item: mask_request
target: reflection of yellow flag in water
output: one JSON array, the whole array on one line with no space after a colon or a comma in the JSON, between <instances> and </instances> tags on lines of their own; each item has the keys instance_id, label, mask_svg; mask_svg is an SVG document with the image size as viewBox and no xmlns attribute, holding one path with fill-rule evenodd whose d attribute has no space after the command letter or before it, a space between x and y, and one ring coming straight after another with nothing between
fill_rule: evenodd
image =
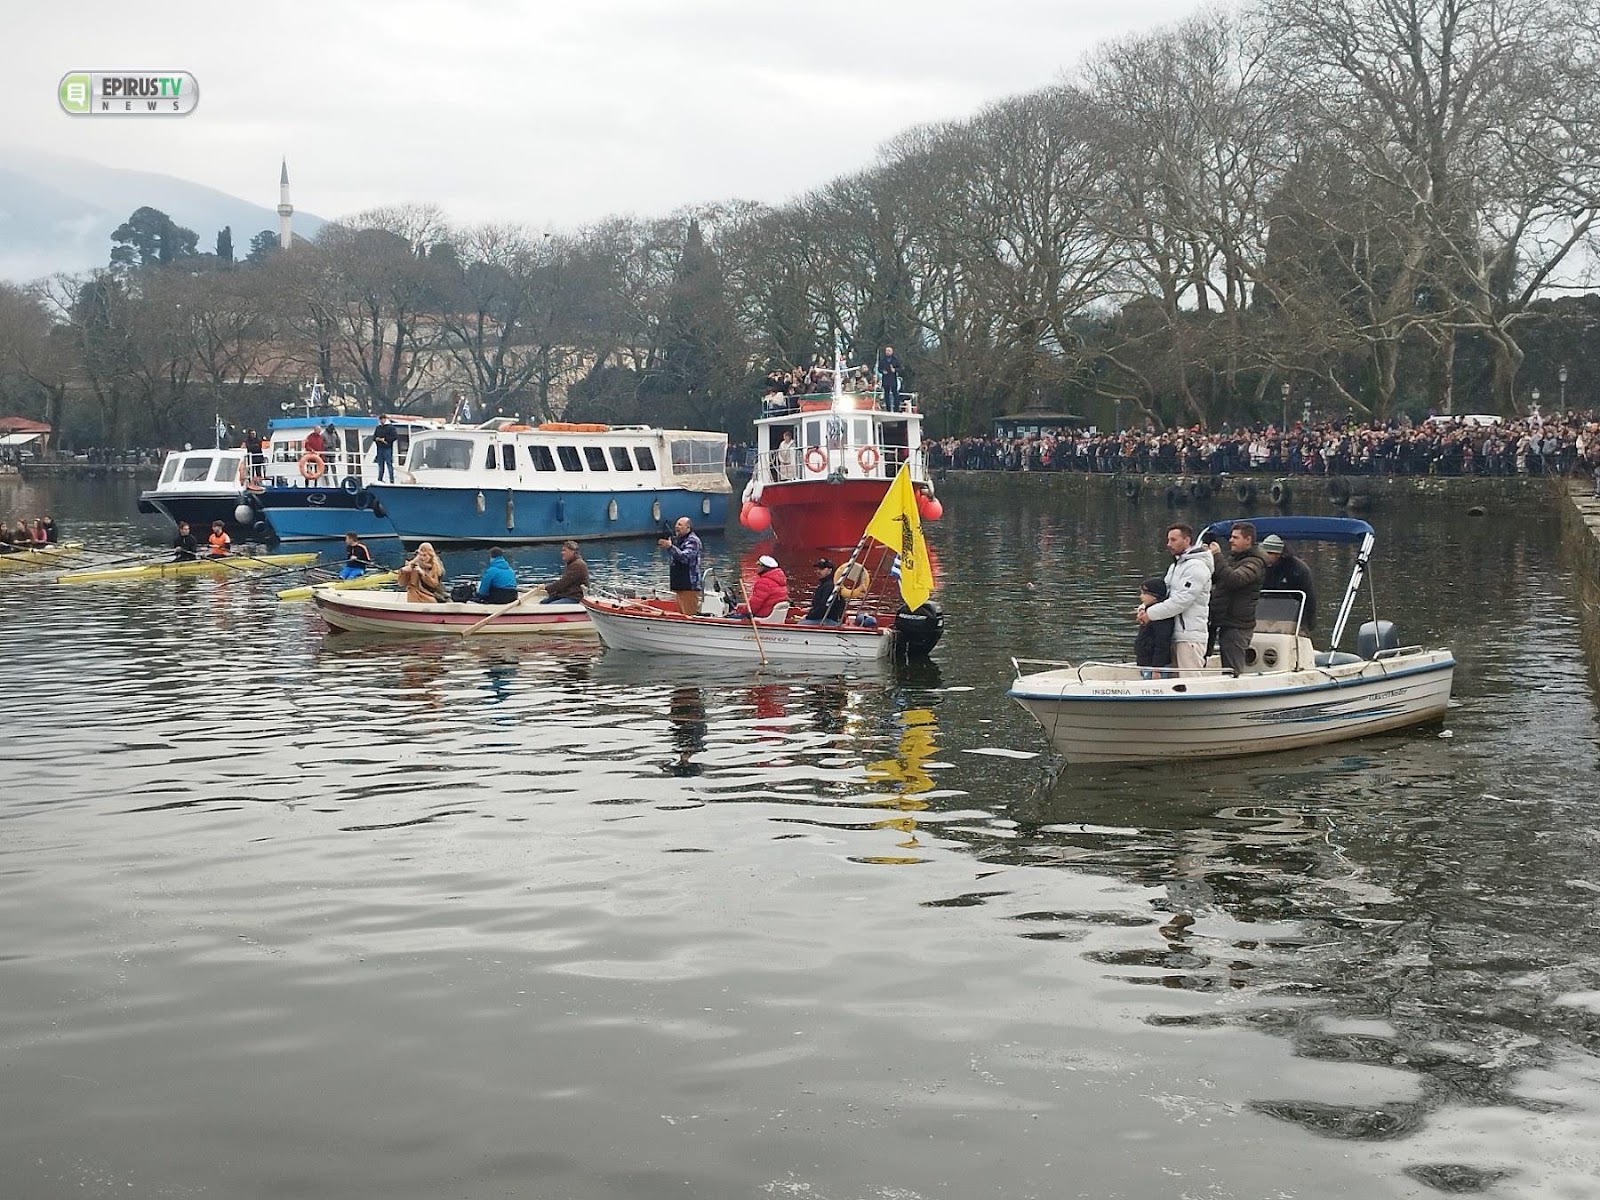
<instances>
[{"instance_id":1,"label":"reflection of yellow flag in water","mask_svg":"<svg viewBox=\"0 0 1600 1200\"><path fill-rule=\"evenodd\" d=\"M932 589L932 574L920 526L915 490L911 482L907 465L902 463L891 486L865 530L866 534L899 554L900 591L907 608L914 610L927 601Z\"/></svg>"}]
</instances>

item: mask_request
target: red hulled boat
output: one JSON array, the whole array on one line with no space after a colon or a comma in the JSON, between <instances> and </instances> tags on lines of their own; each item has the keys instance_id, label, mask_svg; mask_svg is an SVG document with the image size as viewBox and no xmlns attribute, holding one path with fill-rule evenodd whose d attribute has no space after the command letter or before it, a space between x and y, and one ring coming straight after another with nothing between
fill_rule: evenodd
<instances>
[{"instance_id":1,"label":"red hulled boat","mask_svg":"<svg viewBox=\"0 0 1600 1200\"><path fill-rule=\"evenodd\" d=\"M907 464L917 497L919 515L923 521L937 520L943 511L927 476L921 441L921 417L912 394L902 392L896 409L885 409L880 391L848 392L842 387L843 371L838 369L832 394L782 398L756 420L757 459L741 505L740 524L758 533L770 529L785 548L852 548L883 498L901 465Z\"/></svg>"}]
</instances>

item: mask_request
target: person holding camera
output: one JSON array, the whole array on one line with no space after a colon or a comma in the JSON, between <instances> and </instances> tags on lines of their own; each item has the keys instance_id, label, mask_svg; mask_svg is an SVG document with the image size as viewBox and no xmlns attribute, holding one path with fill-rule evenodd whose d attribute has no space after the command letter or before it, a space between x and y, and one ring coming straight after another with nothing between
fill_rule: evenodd
<instances>
[{"instance_id":1,"label":"person holding camera","mask_svg":"<svg viewBox=\"0 0 1600 1200\"><path fill-rule=\"evenodd\" d=\"M658 539L658 546L669 552L669 588L674 592L680 611L687 616L695 616L699 610L702 544L700 539L693 531L690 517L683 516L676 519L671 536Z\"/></svg>"}]
</instances>

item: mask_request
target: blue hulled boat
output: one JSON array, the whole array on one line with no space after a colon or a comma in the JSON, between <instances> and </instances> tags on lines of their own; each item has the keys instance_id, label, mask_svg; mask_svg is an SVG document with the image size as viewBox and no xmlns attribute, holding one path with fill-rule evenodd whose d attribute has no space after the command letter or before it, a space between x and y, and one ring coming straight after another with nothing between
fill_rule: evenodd
<instances>
[{"instance_id":1,"label":"blue hulled boat","mask_svg":"<svg viewBox=\"0 0 1600 1200\"><path fill-rule=\"evenodd\" d=\"M279 541L336 539L351 531L365 540L398 537L396 530L369 486L377 482L377 458L373 435L380 422L373 416L336 414L288 417L271 420L261 457L251 463L243 500ZM403 462L411 438L418 430L440 428L442 422L411 417L388 418L396 431L394 463ZM315 429L323 443L320 447L308 448L306 441Z\"/></svg>"},{"instance_id":2,"label":"blue hulled boat","mask_svg":"<svg viewBox=\"0 0 1600 1200\"><path fill-rule=\"evenodd\" d=\"M532 428L498 419L475 428L453 427L414 432L397 483L368 485L404 543L529 543L560 540L653 536L679 516L688 516L700 529L720 529L726 524L730 486L726 471L726 436L720 433L665 430L650 427L549 423Z\"/></svg>"}]
</instances>

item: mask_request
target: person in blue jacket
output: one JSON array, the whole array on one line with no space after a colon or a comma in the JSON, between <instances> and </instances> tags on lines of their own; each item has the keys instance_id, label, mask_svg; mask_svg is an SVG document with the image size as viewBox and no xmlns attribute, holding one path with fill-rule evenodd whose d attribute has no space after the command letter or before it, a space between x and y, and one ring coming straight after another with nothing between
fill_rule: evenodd
<instances>
[{"instance_id":1,"label":"person in blue jacket","mask_svg":"<svg viewBox=\"0 0 1600 1200\"><path fill-rule=\"evenodd\" d=\"M479 580L474 599L482 603L501 605L515 602L519 597L516 578L500 547L494 545L489 552L489 561Z\"/></svg>"}]
</instances>

